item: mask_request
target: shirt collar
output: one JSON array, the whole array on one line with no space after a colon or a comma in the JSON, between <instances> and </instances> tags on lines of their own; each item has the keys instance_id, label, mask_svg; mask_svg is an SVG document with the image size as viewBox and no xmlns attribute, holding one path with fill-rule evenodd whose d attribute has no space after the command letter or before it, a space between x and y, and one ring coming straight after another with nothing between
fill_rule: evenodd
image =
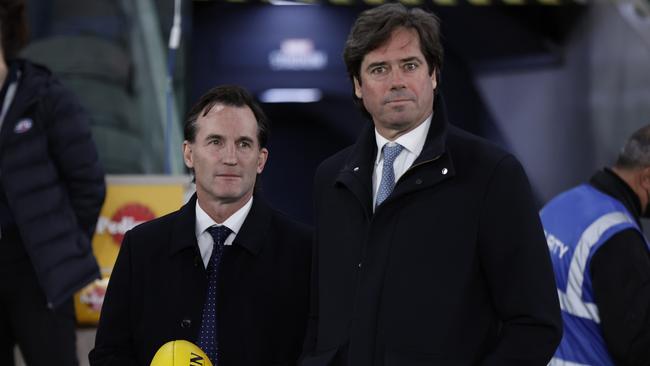
<instances>
[{"instance_id":1,"label":"shirt collar","mask_svg":"<svg viewBox=\"0 0 650 366\"><path fill-rule=\"evenodd\" d=\"M421 124L411 131L399 137L393 142L392 142L380 135L375 127L375 138L377 145L378 151L375 161L375 165L377 165L381 159L382 155L381 153L384 146L388 143L396 143L402 145L404 148L417 157L422 151L431 122L433 113L431 114Z\"/></svg>"},{"instance_id":2,"label":"shirt collar","mask_svg":"<svg viewBox=\"0 0 650 366\"><path fill-rule=\"evenodd\" d=\"M233 233L236 236L240 230L252 206L253 198L252 196L246 204L229 217L222 223L216 223L200 206L198 200L196 202L196 220L195 231L197 239L207 228L216 225L224 225L230 229Z\"/></svg>"}]
</instances>

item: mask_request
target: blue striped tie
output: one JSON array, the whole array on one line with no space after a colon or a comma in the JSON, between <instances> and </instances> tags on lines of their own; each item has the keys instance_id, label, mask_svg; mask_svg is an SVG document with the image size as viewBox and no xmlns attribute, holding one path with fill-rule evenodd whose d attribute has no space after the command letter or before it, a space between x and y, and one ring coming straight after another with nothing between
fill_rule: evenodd
<instances>
[{"instance_id":1,"label":"blue striped tie","mask_svg":"<svg viewBox=\"0 0 650 366\"><path fill-rule=\"evenodd\" d=\"M207 268L208 286L202 316L202 321L199 336L198 346L203 350L212 362L213 366L217 366L218 345L217 338L216 310L218 269L220 264L224 249L224 244L225 240L232 231L225 226L210 226L207 230L212 237L214 242L211 256Z\"/></svg>"},{"instance_id":2,"label":"blue striped tie","mask_svg":"<svg viewBox=\"0 0 650 366\"><path fill-rule=\"evenodd\" d=\"M395 184L394 167L393 165L395 160L402 150L404 146L397 144L390 146L386 143L383 148L383 152L384 158L383 163L382 176L376 199L376 203L375 207L378 207L391 193Z\"/></svg>"}]
</instances>

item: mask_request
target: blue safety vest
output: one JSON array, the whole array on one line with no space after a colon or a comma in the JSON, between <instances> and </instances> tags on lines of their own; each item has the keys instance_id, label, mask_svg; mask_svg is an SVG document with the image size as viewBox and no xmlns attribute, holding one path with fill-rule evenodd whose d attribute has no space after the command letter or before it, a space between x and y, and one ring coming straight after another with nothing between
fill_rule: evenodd
<instances>
[{"instance_id":1,"label":"blue safety vest","mask_svg":"<svg viewBox=\"0 0 650 366\"><path fill-rule=\"evenodd\" d=\"M606 347L601 328L598 308L594 301L590 273L590 261L596 251L611 237L622 230L636 229L643 238L642 232L634 219L621 202L601 192L586 183L561 194L549 202L540 212L553 265L564 325L561 343L549 365L556 366L600 365L604 366L615 365Z\"/></svg>"}]
</instances>

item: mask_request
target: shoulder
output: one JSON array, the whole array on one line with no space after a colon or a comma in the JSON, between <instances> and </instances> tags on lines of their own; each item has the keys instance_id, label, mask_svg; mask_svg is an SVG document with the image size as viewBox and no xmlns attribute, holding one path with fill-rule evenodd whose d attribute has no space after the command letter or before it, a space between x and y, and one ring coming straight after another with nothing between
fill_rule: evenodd
<instances>
[{"instance_id":1,"label":"shoulder","mask_svg":"<svg viewBox=\"0 0 650 366\"><path fill-rule=\"evenodd\" d=\"M266 240L273 246L276 253L286 253L288 258L311 258L311 247L313 228L300 222L277 210L271 208L271 216L267 233Z\"/></svg>"},{"instance_id":2,"label":"shoulder","mask_svg":"<svg viewBox=\"0 0 650 366\"><path fill-rule=\"evenodd\" d=\"M155 240L158 238L169 238L182 212L179 210L140 224L125 233L125 240L126 242L128 237L129 244L137 243L137 245L153 245Z\"/></svg>"},{"instance_id":3,"label":"shoulder","mask_svg":"<svg viewBox=\"0 0 650 366\"><path fill-rule=\"evenodd\" d=\"M42 107L55 108L63 108L74 109L76 113L80 106L77 96L71 91L63 85L61 81L45 66L31 62L26 60L18 59L17 62L21 71L21 88L25 98L29 100L37 100Z\"/></svg>"},{"instance_id":4,"label":"shoulder","mask_svg":"<svg viewBox=\"0 0 650 366\"><path fill-rule=\"evenodd\" d=\"M454 164L460 167L489 176L499 173L524 174L524 170L519 160L511 153L506 150L502 147L486 139L472 134L456 127L450 126L447 142L447 147L452 157Z\"/></svg>"},{"instance_id":5,"label":"shoulder","mask_svg":"<svg viewBox=\"0 0 650 366\"><path fill-rule=\"evenodd\" d=\"M345 164L349 159L353 149L354 145L351 145L341 150L325 159L318 167L317 172L325 171L326 172L337 171L344 167Z\"/></svg>"},{"instance_id":6,"label":"shoulder","mask_svg":"<svg viewBox=\"0 0 650 366\"><path fill-rule=\"evenodd\" d=\"M484 162L497 162L512 155L504 149L496 144L484 138L475 135L456 127L450 126L447 142L449 150L455 155L453 156L459 155L464 158L480 160Z\"/></svg>"},{"instance_id":7,"label":"shoulder","mask_svg":"<svg viewBox=\"0 0 650 366\"><path fill-rule=\"evenodd\" d=\"M286 214L282 212L272 209L271 218L271 225L277 229L275 230L291 233L297 237L304 239L310 239L313 230L311 226L307 225L292 218Z\"/></svg>"},{"instance_id":8,"label":"shoulder","mask_svg":"<svg viewBox=\"0 0 650 366\"><path fill-rule=\"evenodd\" d=\"M20 75L22 87L29 92L36 92L40 95L46 95L52 93L65 93L65 90L60 82L46 66L38 64L22 59L14 60L18 65L21 75Z\"/></svg>"},{"instance_id":9,"label":"shoulder","mask_svg":"<svg viewBox=\"0 0 650 366\"><path fill-rule=\"evenodd\" d=\"M341 150L322 161L316 170L314 177L314 189L316 192L320 191L323 186L335 181L338 177L338 173L343 170L353 154L355 144Z\"/></svg>"}]
</instances>

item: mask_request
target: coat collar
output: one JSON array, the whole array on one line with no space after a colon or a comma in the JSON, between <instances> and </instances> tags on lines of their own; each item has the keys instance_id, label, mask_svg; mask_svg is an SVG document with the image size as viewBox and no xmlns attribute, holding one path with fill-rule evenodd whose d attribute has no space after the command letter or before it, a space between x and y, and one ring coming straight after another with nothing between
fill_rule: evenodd
<instances>
[{"instance_id":1,"label":"coat collar","mask_svg":"<svg viewBox=\"0 0 650 366\"><path fill-rule=\"evenodd\" d=\"M420 154L413 163L413 166L418 165L420 163L438 158L446 151L446 147L448 128L448 124L445 104L441 94L436 97L434 105L434 112L431 123L422 152Z\"/></svg>"},{"instance_id":2,"label":"coat collar","mask_svg":"<svg viewBox=\"0 0 650 366\"><path fill-rule=\"evenodd\" d=\"M429 186L454 175L455 171L451 162L451 157L446 147L448 128L448 124L444 102L441 94L435 97L433 116L423 149L403 178L407 178L412 168L438 160L444 155L444 165L440 171L433 171L424 176L418 175L415 185L396 185L395 196ZM374 132L374 126L371 122L364 128L356 142L352 147L345 164L337 176L336 183L346 185L359 200L369 215L372 213L372 176L377 150ZM424 180L428 184L421 184Z\"/></svg>"},{"instance_id":3,"label":"coat collar","mask_svg":"<svg viewBox=\"0 0 650 366\"><path fill-rule=\"evenodd\" d=\"M42 94L48 89L51 78L51 72L43 67L35 65L21 59L8 60L8 65L11 69L20 71L21 75L14 99L7 112L0 133L0 139L5 142L14 129L14 124L20 119L33 104L37 103Z\"/></svg>"},{"instance_id":4,"label":"coat collar","mask_svg":"<svg viewBox=\"0 0 650 366\"><path fill-rule=\"evenodd\" d=\"M242 247L254 255L258 254L262 246L271 222L272 210L260 195L255 195L251 209L233 243L233 245L237 245ZM179 209L176 219L173 223L173 228L171 236L170 255L174 254L185 249L195 247L198 249L197 239L195 233L196 216L195 211L196 199L197 201L196 193L194 193L188 202Z\"/></svg>"},{"instance_id":5,"label":"coat collar","mask_svg":"<svg viewBox=\"0 0 650 366\"><path fill-rule=\"evenodd\" d=\"M270 228L273 210L259 194L254 195L253 205L232 245L238 245L244 248L254 255L257 255L260 251L267 236L267 233Z\"/></svg>"},{"instance_id":6,"label":"coat collar","mask_svg":"<svg viewBox=\"0 0 650 366\"><path fill-rule=\"evenodd\" d=\"M195 233L195 226L196 220L195 207L197 198L195 192L187 203L181 207L177 212L176 219L172 222L173 227L171 232L170 251L170 256L185 249L194 247L198 249L197 239Z\"/></svg>"}]
</instances>

